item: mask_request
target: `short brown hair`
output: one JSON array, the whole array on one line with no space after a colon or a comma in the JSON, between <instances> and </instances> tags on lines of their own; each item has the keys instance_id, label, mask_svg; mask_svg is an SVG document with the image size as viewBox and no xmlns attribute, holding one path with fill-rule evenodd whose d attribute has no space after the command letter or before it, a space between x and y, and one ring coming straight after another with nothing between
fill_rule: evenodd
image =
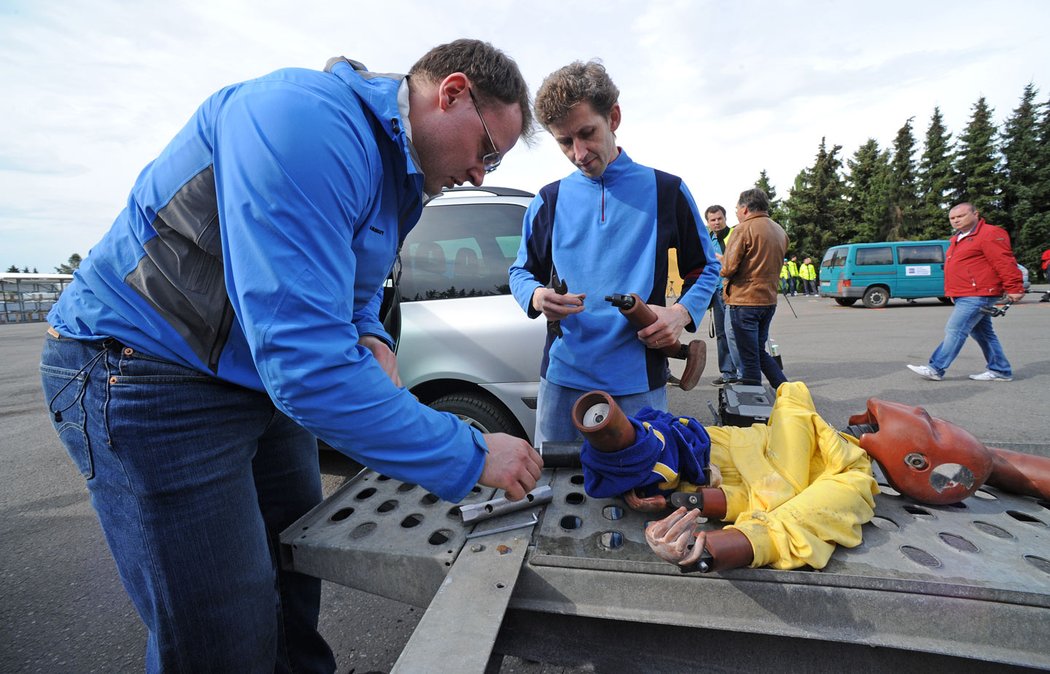
<instances>
[{"instance_id":1,"label":"short brown hair","mask_svg":"<svg viewBox=\"0 0 1050 674\"><path fill-rule=\"evenodd\" d=\"M594 60L587 62L576 61L555 71L546 77L538 90L535 104L537 117L540 123L546 128L564 118L574 106L583 101L589 102L596 112L606 118L610 115L613 107L618 101L619 91L600 62Z\"/></svg>"},{"instance_id":2,"label":"short brown hair","mask_svg":"<svg viewBox=\"0 0 1050 674\"><path fill-rule=\"evenodd\" d=\"M454 72L463 72L474 86L479 105L485 107L486 99L495 99L505 104L518 103L522 117L522 130L520 137L527 142L534 132L533 115L529 100L528 86L515 61L489 43L472 39L460 39L432 48L410 68L408 75L438 82Z\"/></svg>"}]
</instances>

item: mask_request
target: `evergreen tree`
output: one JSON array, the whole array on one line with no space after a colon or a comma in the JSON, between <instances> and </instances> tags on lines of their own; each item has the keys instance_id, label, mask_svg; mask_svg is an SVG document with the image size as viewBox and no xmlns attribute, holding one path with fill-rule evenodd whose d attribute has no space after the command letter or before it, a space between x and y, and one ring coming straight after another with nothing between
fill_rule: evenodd
<instances>
[{"instance_id":1,"label":"evergreen tree","mask_svg":"<svg viewBox=\"0 0 1050 674\"><path fill-rule=\"evenodd\" d=\"M828 152L825 138L821 138L814 165L801 171L797 176L792 190L784 205L786 228L791 241L790 251L820 257L829 246L852 240L856 232L845 220L845 186L841 173L842 163L838 156L841 146L836 144Z\"/></svg>"},{"instance_id":2,"label":"evergreen tree","mask_svg":"<svg viewBox=\"0 0 1050 674\"><path fill-rule=\"evenodd\" d=\"M1030 213L1025 220L1014 219L1020 234L1012 240L1018 261L1032 272L1041 272L1040 266L1041 252L1050 247L1050 100L1039 106L1042 111L1037 111L1038 121L1034 134L1034 169L1029 177L1026 192L1031 205L1026 210Z\"/></svg>"},{"instance_id":3,"label":"evergreen tree","mask_svg":"<svg viewBox=\"0 0 1050 674\"><path fill-rule=\"evenodd\" d=\"M781 224L783 215L781 202L777 198L776 190L769 180L766 170L762 168L759 178L755 183L755 187L763 190L769 198L770 208L769 214L770 218Z\"/></svg>"},{"instance_id":4,"label":"evergreen tree","mask_svg":"<svg viewBox=\"0 0 1050 674\"><path fill-rule=\"evenodd\" d=\"M918 189L918 182L914 158L915 140L912 128L913 118L909 118L903 127L898 130L894 143L889 185L890 195L890 205L887 226L880 240L905 240L914 238L918 232L917 217L919 208Z\"/></svg>"},{"instance_id":5,"label":"evergreen tree","mask_svg":"<svg viewBox=\"0 0 1050 674\"><path fill-rule=\"evenodd\" d=\"M890 170L888 153L880 151L878 143L874 138L869 138L867 142L858 149L853 158L847 161L850 176L847 178L846 201L843 211L846 220L856 233L850 242L869 242L881 240L890 206L889 182Z\"/></svg>"},{"instance_id":6,"label":"evergreen tree","mask_svg":"<svg viewBox=\"0 0 1050 674\"><path fill-rule=\"evenodd\" d=\"M19 269L16 265L12 265L5 271L8 273L19 273Z\"/></svg>"},{"instance_id":7,"label":"evergreen tree","mask_svg":"<svg viewBox=\"0 0 1050 674\"><path fill-rule=\"evenodd\" d=\"M952 187L956 180L953 167L953 151L950 134L944 125L942 114L939 107L935 107L925 138L924 150L919 164L918 175L918 191L920 202L914 238L923 239L939 239L948 237L950 229L948 224L947 215L951 205Z\"/></svg>"},{"instance_id":8,"label":"evergreen tree","mask_svg":"<svg viewBox=\"0 0 1050 674\"><path fill-rule=\"evenodd\" d=\"M993 112L982 95L974 105L971 119L959 139L955 168L958 178L954 203L965 201L972 203L986 220L994 224L1005 225L1000 207L1001 200L999 159L995 143L996 129L992 119Z\"/></svg>"},{"instance_id":9,"label":"evergreen tree","mask_svg":"<svg viewBox=\"0 0 1050 674\"><path fill-rule=\"evenodd\" d=\"M63 274L71 274L80 266L82 259L80 255L75 253L70 256L67 263L54 268L55 272Z\"/></svg>"},{"instance_id":10,"label":"evergreen tree","mask_svg":"<svg viewBox=\"0 0 1050 674\"><path fill-rule=\"evenodd\" d=\"M1028 242L1019 240L1024 228L1038 212L1036 204L1040 169L1039 106L1034 102L1037 92L1033 84L1029 83L1025 88L1019 105L1006 123L1002 136L1003 174L1005 179L1003 187L1003 206L1007 219L1004 223L1010 233L1015 252L1020 262L1034 269L1028 259L1037 251L1029 250Z\"/></svg>"}]
</instances>

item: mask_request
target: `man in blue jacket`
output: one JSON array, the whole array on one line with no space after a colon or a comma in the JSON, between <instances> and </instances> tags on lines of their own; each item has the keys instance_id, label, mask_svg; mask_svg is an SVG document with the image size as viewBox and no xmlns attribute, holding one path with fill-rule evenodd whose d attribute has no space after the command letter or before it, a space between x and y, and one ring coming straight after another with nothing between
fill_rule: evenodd
<instances>
[{"instance_id":1,"label":"man in blue jacket","mask_svg":"<svg viewBox=\"0 0 1050 674\"><path fill-rule=\"evenodd\" d=\"M125 587L148 629L147 668L151 671L333 671L332 653L317 631L320 581L279 570L276 535L322 499L315 437L386 475L419 484L447 500L459 500L479 481L521 499L539 477L542 461L526 442L506 435L478 433L448 414L428 410L400 385L392 344L378 317L382 287L402 240L418 219L425 196L468 181L479 185L531 126L527 86L513 60L483 41L459 40L428 51L405 76L378 75L345 58L333 59L324 72L290 68L225 88L210 97L136 181L125 209L83 264L51 313L41 366L45 393L54 425L84 477Z\"/></svg>"},{"instance_id":2,"label":"man in blue jacket","mask_svg":"<svg viewBox=\"0 0 1050 674\"><path fill-rule=\"evenodd\" d=\"M510 271L510 286L517 301L532 319L542 314L553 323L543 355L537 413L536 441L570 441L579 436L570 416L572 404L585 392L598 388L611 394L627 415L634 416L644 406L666 411L667 359L659 349L674 345L687 325L693 331L706 310L717 285L720 266L693 198L680 178L633 162L616 143L615 133L622 119L617 89L600 62L572 63L547 76L536 97L537 117L578 171L543 188L526 211L518 256ZM659 317L657 321L639 332L604 297L616 293L637 293ZM666 307L668 248L676 248L681 278L694 281L673 306ZM568 292L559 293L563 281Z\"/></svg>"}]
</instances>

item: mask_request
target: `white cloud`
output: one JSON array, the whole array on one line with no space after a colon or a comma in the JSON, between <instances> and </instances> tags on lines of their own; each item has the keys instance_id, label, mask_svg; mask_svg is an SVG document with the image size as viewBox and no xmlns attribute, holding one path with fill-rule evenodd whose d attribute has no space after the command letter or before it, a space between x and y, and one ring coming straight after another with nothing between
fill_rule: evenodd
<instances>
[{"instance_id":1,"label":"white cloud","mask_svg":"<svg viewBox=\"0 0 1050 674\"><path fill-rule=\"evenodd\" d=\"M986 95L1000 122L1015 108L1026 83L1034 81L1044 102L1050 92L1050 45L1043 35L1050 6L1038 0L1007 0L1002 3L886 0L880 3L655 0L647 3L613 0L599 5L569 0L462 2L454 6L410 0L396 6L315 0L188 0L184 2L81 0L52 3L9 0L0 9L0 87L5 93L0 119L0 264L50 268L97 242L122 207L134 179L207 95L224 85L288 66L320 68L330 55L345 54L379 71L403 71L431 45L463 36L487 39L517 58L534 92L546 74L571 60L601 58L620 88L624 118L619 140L634 159L683 176L700 204L730 201L766 168L780 195L786 195L798 171L811 162L821 136L842 147L846 159L871 135L885 148L909 116L921 141L935 105L940 105L950 132L961 132L979 95ZM493 177L494 183L534 190L572 169L543 133L533 149L517 148Z\"/></svg>"}]
</instances>

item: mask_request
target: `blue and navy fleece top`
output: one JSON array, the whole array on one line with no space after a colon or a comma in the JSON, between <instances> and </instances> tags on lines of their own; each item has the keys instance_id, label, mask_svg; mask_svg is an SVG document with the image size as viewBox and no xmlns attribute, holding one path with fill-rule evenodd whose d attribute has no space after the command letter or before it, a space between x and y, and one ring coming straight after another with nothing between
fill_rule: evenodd
<instances>
[{"instance_id":1,"label":"blue and navy fleece top","mask_svg":"<svg viewBox=\"0 0 1050 674\"><path fill-rule=\"evenodd\" d=\"M585 310L561 321L562 338L549 335L544 351L542 375L554 384L584 390L600 389L615 396L642 393L667 384L667 358L658 351L647 349L637 337L637 330L604 297L614 293L636 293L649 304L664 306L668 274L668 249L676 248L680 276L693 275L697 280L679 300L698 324L718 284L720 267L705 226L689 191L680 178L636 163L622 150L600 178L593 179L578 171L543 188L525 212L523 236L516 261L509 271L511 288L517 301L532 319L540 315L530 305L535 289L549 284L554 270L572 293L586 293Z\"/></svg>"}]
</instances>

